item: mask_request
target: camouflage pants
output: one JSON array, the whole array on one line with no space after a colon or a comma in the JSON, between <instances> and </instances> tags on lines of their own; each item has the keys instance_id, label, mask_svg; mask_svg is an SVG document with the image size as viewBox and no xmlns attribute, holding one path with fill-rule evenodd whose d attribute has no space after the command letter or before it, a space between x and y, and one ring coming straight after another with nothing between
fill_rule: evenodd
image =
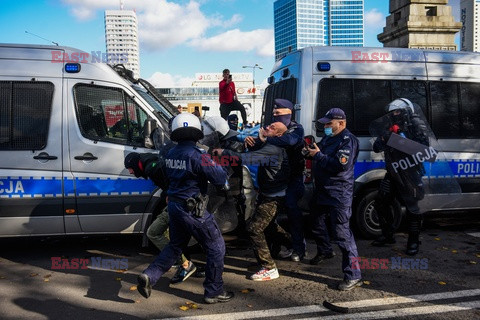
<instances>
[{"instance_id":1,"label":"camouflage pants","mask_svg":"<svg viewBox=\"0 0 480 320\"><path fill-rule=\"evenodd\" d=\"M291 247L291 236L281 226L277 224L276 219L279 209L285 206L285 197L277 197L269 198L259 195L254 213L247 223L247 227L246 228L252 243L254 253L260 265L268 269L276 268L276 264L271 255L267 242L267 238L275 243L289 247Z\"/></svg>"}]
</instances>

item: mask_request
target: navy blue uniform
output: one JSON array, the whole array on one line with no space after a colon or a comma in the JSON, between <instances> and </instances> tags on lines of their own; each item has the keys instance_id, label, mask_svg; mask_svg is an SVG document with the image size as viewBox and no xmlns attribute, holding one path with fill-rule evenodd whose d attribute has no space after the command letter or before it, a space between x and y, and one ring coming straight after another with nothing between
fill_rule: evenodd
<instances>
[{"instance_id":1,"label":"navy blue uniform","mask_svg":"<svg viewBox=\"0 0 480 320\"><path fill-rule=\"evenodd\" d=\"M302 126L293 121L287 126L288 130L281 137L268 137L266 141L269 143L286 149L288 157L290 169L290 176L286 193L285 203L287 208L287 212L289 224L289 228L292 238L292 243L293 251L301 257L305 255L306 245L303 229L303 214L297 203L303 196L305 189L303 181L303 174L305 166L305 161L302 152L304 145L304 130Z\"/></svg>"},{"instance_id":2,"label":"navy blue uniform","mask_svg":"<svg viewBox=\"0 0 480 320\"><path fill-rule=\"evenodd\" d=\"M222 275L224 266L225 244L222 236L212 214L206 211L202 218L196 217L186 209L184 200L195 196L199 193L206 194L208 181L217 186L223 186L227 180L227 175L223 168L210 161L206 157L202 157L203 151L195 146L194 141L182 141L166 154L165 160L166 174L169 181L169 188L167 192L169 199L168 203L170 242L160 253L155 260L144 272L150 279L152 285L156 283L163 274L170 269L186 246L192 236L200 243L207 253L206 268L206 277L204 283L204 296L211 298L224 292Z\"/></svg>"},{"instance_id":3,"label":"navy blue uniform","mask_svg":"<svg viewBox=\"0 0 480 320\"><path fill-rule=\"evenodd\" d=\"M358 266L352 267L352 258L358 257L357 247L349 225L349 220L352 214L352 207L354 179L354 167L358 154L358 140L347 128L343 131L333 137L324 137L318 145L321 151L314 156L314 164L313 171L315 183L315 189L312 212L313 220L313 232L317 247L318 253L328 255L334 251L331 246L325 219L328 215L337 242L342 252L342 267L345 280L353 280L362 278Z\"/></svg>"}]
</instances>

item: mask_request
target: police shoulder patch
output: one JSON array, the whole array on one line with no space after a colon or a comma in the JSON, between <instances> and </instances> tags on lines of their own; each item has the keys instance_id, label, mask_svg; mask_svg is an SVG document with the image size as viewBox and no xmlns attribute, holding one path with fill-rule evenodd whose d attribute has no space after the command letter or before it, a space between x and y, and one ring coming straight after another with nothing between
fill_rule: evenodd
<instances>
[{"instance_id":1,"label":"police shoulder patch","mask_svg":"<svg viewBox=\"0 0 480 320\"><path fill-rule=\"evenodd\" d=\"M343 153L339 155L339 160L340 164L344 165L348 163L349 155Z\"/></svg>"}]
</instances>

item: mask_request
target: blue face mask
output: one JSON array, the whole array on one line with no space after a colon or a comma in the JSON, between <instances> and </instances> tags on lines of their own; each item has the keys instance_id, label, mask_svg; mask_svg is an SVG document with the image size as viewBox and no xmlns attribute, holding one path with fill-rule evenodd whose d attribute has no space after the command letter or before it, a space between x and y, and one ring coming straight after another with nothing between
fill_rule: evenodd
<instances>
[{"instance_id":1,"label":"blue face mask","mask_svg":"<svg viewBox=\"0 0 480 320\"><path fill-rule=\"evenodd\" d=\"M333 131L331 127L325 127L324 130L325 135L328 137L332 136L333 135Z\"/></svg>"}]
</instances>

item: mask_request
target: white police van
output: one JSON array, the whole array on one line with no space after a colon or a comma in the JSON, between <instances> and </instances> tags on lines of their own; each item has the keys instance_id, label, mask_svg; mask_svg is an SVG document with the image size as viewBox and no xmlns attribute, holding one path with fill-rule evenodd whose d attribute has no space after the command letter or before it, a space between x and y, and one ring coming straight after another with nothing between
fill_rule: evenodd
<instances>
[{"instance_id":1,"label":"white police van","mask_svg":"<svg viewBox=\"0 0 480 320\"><path fill-rule=\"evenodd\" d=\"M268 81L269 85L265 91L263 110L264 118L262 123L270 123L274 98L285 98L295 103L294 119L304 126L306 135L314 135L318 141L323 134L315 129L314 121L322 116L332 107L342 108L347 114L347 128L360 139L360 153L355 169L355 191L353 221L364 236L371 237L378 235L380 231L377 216L372 206L378 185L385 173L383 156L373 153L369 125L372 121L384 115L385 105L397 98L407 98L420 106L448 160L452 171L460 185L462 192L461 196L451 201L447 207L433 208L433 210L480 209L480 53L392 48L336 47L307 47L290 53L275 63ZM404 209L397 201L394 205L396 213L396 224L400 223Z\"/></svg>"}]
</instances>

